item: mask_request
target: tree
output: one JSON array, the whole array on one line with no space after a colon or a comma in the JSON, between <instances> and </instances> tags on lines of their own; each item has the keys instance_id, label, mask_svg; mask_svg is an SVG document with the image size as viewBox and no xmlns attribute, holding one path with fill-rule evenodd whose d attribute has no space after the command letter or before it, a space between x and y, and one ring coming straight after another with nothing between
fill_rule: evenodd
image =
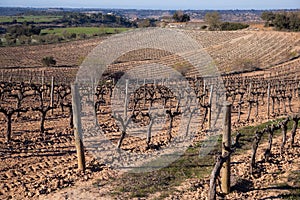
<instances>
[{"instance_id":1,"label":"tree","mask_svg":"<svg viewBox=\"0 0 300 200\"><path fill-rule=\"evenodd\" d=\"M283 30L300 31L300 17L299 12L287 12L279 13L267 12L263 12L261 16L262 19L266 21L265 24L266 27L273 26L278 30Z\"/></svg>"},{"instance_id":2,"label":"tree","mask_svg":"<svg viewBox=\"0 0 300 200\"><path fill-rule=\"evenodd\" d=\"M140 20L136 23L138 24L138 28L150 27L150 19L143 19L141 20Z\"/></svg>"},{"instance_id":3,"label":"tree","mask_svg":"<svg viewBox=\"0 0 300 200\"><path fill-rule=\"evenodd\" d=\"M83 33L80 33L79 36L80 39L84 39L87 38L87 34Z\"/></svg>"},{"instance_id":4,"label":"tree","mask_svg":"<svg viewBox=\"0 0 300 200\"><path fill-rule=\"evenodd\" d=\"M267 11L265 12L263 12L261 16L262 19L266 21L273 21L275 18L275 14L273 12Z\"/></svg>"},{"instance_id":5,"label":"tree","mask_svg":"<svg viewBox=\"0 0 300 200\"><path fill-rule=\"evenodd\" d=\"M289 17L289 26L291 30L300 31L300 19L299 14L295 13L291 13Z\"/></svg>"},{"instance_id":6,"label":"tree","mask_svg":"<svg viewBox=\"0 0 300 200\"><path fill-rule=\"evenodd\" d=\"M7 33L6 35L5 33L5 37L6 43L8 46L13 45L17 44L16 43L16 38L13 36Z\"/></svg>"},{"instance_id":7,"label":"tree","mask_svg":"<svg viewBox=\"0 0 300 200\"><path fill-rule=\"evenodd\" d=\"M208 12L207 14L206 12L205 18L205 22L208 23L209 27L209 30L220 30L221 18L218 12Z\"/></svg>"},{"instance_id":8,"label":"tree","mask_svg":"<svg viewBox=\"0 0 300 200\"><path fill-rule=\"evenodd\" d=\"M276 14L274 21L274 26L275 24L276 29L280 30L285 29L289 29L289 25L288 18L286 15L282 14Z\"/></svg>"},{"instance_id":9,"label":"tree","mask_svg":"<svg viewBox=\"0 0 300 200\"><path fill-rule=\"evenodd\" d=\"M42 63L43 65L48 67L51 66L55 65L56 64L56 60L52 57L54 56L49 56L51 57L45 57L42 59Z\"/></svg>"},{"instance_id":10,"label":"tree","mask_svg":"<svg viewBox=\"0 0 300 200\"><path fill-rule=\"evenodd\" d=\"M8 33L13 36L16 37L24 35L29 37L30 36L35 35L39 35L41 31L41 29L40 27L36 27L31 25L27 25L25 22L23 25L17 25L9 26L7 29L7 33Z\"/></svg>"},{"instance_id":11,"label":"tree","mask_svg":"<svg viewBox=\"0 0 300 200\"><path fill-rule=\"evenodd\" d=\"M154 19L150 19L146 18L148 19L141 19L137 20L137 24L138 28L151 27L155 27L156 25L156 20Z\"/></svg>"},{"instance_id":12,"label":"tree","mask_svg":"<svg viewBox=\"0 0 300 200\"><path fill-rule=\"evenodd\" d=\"M184 14L183 11L176 11L173 16L173 19L177 22L186 22L190 21L190 16L188 14Z\"/></svg>"},{"instance_id":13,"label":"tree","mask_svg":"<svg viewBox=\"0 0 300 200\"><path fill-rule=\"evenodd\" d=\"M182 17L182 21L181 19L182 22L186 22L190 21L190 16L186 14L185 13Z\"/></svg>"}]
</instances>

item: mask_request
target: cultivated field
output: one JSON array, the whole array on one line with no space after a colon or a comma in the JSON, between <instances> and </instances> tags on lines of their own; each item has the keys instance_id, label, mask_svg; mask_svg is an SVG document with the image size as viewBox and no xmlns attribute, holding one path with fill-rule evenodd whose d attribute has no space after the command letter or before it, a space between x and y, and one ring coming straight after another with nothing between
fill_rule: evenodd
<instances>
[{"instance_id":1,"label":"cultivated field","mask_svg":"<svg viewBox=\"0 0 300 200\"><path fill-rule=\"evenodd\" d=\"M43 29L41 32L41 34L52 34L63 35L63 33L68 33L73 34L71 33L80 34L85 34L89 36L97 34L99 35L102 34L114 34L123 32L128 30L128 28L109 28L105 27L101 28L97 27L71 27L67 28L63 28L47 29Z\"/></svg>"},{"instance_id":2,"label":"cultivated field","mask_svg":"<svg viewBox=\"0 0 300 200\"><path fill-rule=\"evenodd\" d=\"M19 23L27 22L44 23L52 22L54 21L62 18L62 16L45 16L42 15L38 16L0 16L0 23L6 23L13 22L15 20Z\"/></svg>"},{"instance_id":3,"label":"cultivated field","mask_svg":"<svg viewBox=\"0 0 300 200\"><path fill-rule=\"evenodd\" d=\"M218 118L209 114L213 102L217 102L219 98L232 103L232 136L241 131L240 147L232 156L232 192L224 199L268 199L278 196L285 198L299 198L300 160L299 156L300 132L296 126L294 139L292 139L293 126L299 122L298 115L300 111L300 33L248 31L211 32L205 31L184 31L198 41L215 62L220 72L225 73L222 77L203 77L192 67L178 56L162 50L144 49L124 54L109 66L101 82L93 82L94 91L88 90L83 94L87 104L92 103L96 110L98 122L106 137L117 146L129 152L154 153L158 149L164 149L178 134L180 119L187 118L188 125L192 121L193 112L191 108L196 108L201 112L197 119L199 124L192 143L183 156L166 168L151 173L133 174L124 174L86 152L86 161L87 165L85 173L78 171L72 121L73 117L71 88L70 83L74 81L78 67L91 50L106 38L98 38L58 44L31 46L7 47L0 48L0 133L0 199L72 199L76 198L87 199L129 199L133 198L166 199L204 199L208 196L210 174L214 166L216 156L221 147L221 143L205 157L199 157L201 142ZM196 100L189 102L188 96L189 91L184 89L180 97L175 97L168 87L179 88L182 83L169 79L144 84L144 80L136 80L130 83L138 88L133 94L119 93L119 97L129 99L126 113L135 123L148 130L144 137L127 134L121 119L112 112L112 104L117 80L116 73L124 72L142 64L151 63L169 64L186 75L189 84L196 95ZM258 132L273 126L277 127L277 132L272 132L273 144L269 158L265 159L264 152L268 147L267 132L261 140L255 165L251 166L251 156L254 137ZM166 110L164 125L159 133L151 135L151 128L154 121L151 110L158 103ZM44 56L53 56L57 62L56 67L43 67L41 61ZM287 117L287 142L282 146L282 123ZM219 85L224 82L225 96L219 95L224 88ZM217 105L214 109L218 110L221 105ZM183 69L182 64L189 67ZM254 170L250 174L250 166Z\"/></svg>"}]
</instances>

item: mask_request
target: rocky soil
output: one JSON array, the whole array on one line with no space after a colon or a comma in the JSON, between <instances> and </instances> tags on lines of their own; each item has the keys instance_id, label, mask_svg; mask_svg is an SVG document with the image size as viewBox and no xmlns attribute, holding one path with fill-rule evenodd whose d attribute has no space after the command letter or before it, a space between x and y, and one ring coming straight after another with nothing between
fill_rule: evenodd
<instances>
[{"instance_id":1,"label":"rocky soil","mask_svg":"<svg viewBox=\"0 0 300 200\"><path fill-rule=\"evenodd\" d=\"M269 162L264 162L262 155L267 146L267 142L263 142L260 146L257 154L258 162L254 176L249 174L251 150L238 152L234 154L232 158L231 175L232 183L231 188L232 192L226 196L219 193L218 199L251 199L255 200L266 199L298 198L290 195L300 187L299 177L300 169L300 131L298 131L296 137L296 143L294 147L287 145L283 155L280 155L281 136L277 136L273 141L272 156ZM95 175L93 179L86 182L78 182L73 186L45 196L40 196L40 199L129 199L130 197L124 193L124 195L112 195L116 186L116 182L108 181L122 176L122 173L107 169L106 173L102 172ZM188 200L195 199L207 199L209 184L209 178L208 176L203 179L188 179L179 186L175 188L173 193L164 199L172 200L177 199L184 199ZM151 194L146 198L134 198L137 199L158 199L162 193L159 192ZM107 177L103 178L105 173Z\"/></svg>"}]
</instances>

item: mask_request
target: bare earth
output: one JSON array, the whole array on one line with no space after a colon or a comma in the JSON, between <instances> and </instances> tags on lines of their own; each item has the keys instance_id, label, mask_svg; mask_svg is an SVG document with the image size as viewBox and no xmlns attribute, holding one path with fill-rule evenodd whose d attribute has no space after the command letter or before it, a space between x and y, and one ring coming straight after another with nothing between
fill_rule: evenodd
<instances>
[{"instance_id":1,"label":"bare earth","mask_svg":"<svg viewBox=\"0 0 300 200\"><path fill-rule=\"evenodd\" d=\"M130 197L112 195L115 184L111 179L119 177L123 174L100 163L87 153L87 169L85 175L77 171L77 161L72 131L69 127L69 120L68 115L57 110L53 115L48 116L45 124L46 134L42 135L39 131L39 121L40 117L38 113L31 113L18 118L13 116L12 141L9 145L5 141L4 134L6 130L4 116L0 114L0 199L126 199ZM295 140L295 148L290 148L287 143L286 150L281 158L280 153L281 136L274 138L271 161L261 163L263 152L266 148L266 143L261 144L258 149L258 168L260 172L256 178L249 175L251 151L245 151L242 155L234 154L232 158L232 192L223 199L281 199L280 195L287 195L300 186L299 180L295 179L294 174L300 172L300 131L298 130ZM299 50L300 38L298 33L268 33L266 36L264 32L233 32L224 36L224 32L215 32L213 37L207 38L207 33L197 33L192 32L191 35L195 34L196 39L203 45L224 71L229 70L227 65L234 64L233 60L228 63L225 53L232 59L241 51L241 57L245 58L251 53L256 56L261 65L278 63L286 60L292 51ZM22 66L31 67L40 67L42 58L46 56L54 56L59 66L78 66L87 54L102 41L101 37L93 40L77 41L72 43L35 46L0 48L0 64L1 68ZM175 189L173 194L165 199L207 199L209 176L201 180L195 178L187 180ZM296 71L299 75L299 59L292 63L295 71L291 71L291 78L295 78ZM270 39L269 43L264 44L256 41L259 37L263 40ZM251 121L260 124L266 118L262 117ZM150 195L148 199L155 199L159 197L160 193ZM233 123L233 127L245 126L250 124L237 124ZM296 102L292 106L297 109L300 102ZM280 65L276 71L279 75L282 70ZM287 65L282 67L289 70L291 66ZM231 52L226 52L227 46L231 48ZM246 113L242 117L242 121L246 118ZM254 50L248 47L254 45ZM262 111L262 116L264 116L266 111ZM280 40L282 45L277 45Z\"/></svg>"},{"instance_id":2,"label":"bare earth","mask_svg":"<svg viewBox=\"0 0 300 200\"><path fill-rule=\"evenodd\" d=\"M256 179L249 174L250 167L250 159L251 151L247 151L241 155L234 155L232 158L232 166L231 170L232 176L232 193L224 197L226 199L251 199L255 200L266 199L282 199L283 196L291 193L290 187L300 187L300 181L293 179L293 172L299 172L300 168L300 131L298 131L296 137L296 143L294 149L286 145L286 150L281 158L280 154L281 136L279 136L273 140L272 157L270 162L261 162L263 153L266 148L267 144L266 142L259 146L258 157L258 167L261 172ZM96 177L95 175L94 179L86 182L77 184L69 188L64 189L54 194L50 194L46 196L41 196L40 199L55 199L59 200L68 199L126 199L125 197L119 196L109 196L115 186L112 184L105 184L105 180L103 185L95 185L95 180L103 178L102 176ZM207 199L209 184L209 177L202 180L196 179L188 179L178 187L174 189L174 194L166 198L170 200L175 199L184 199L188 200L193 199ZM156 199L161 194L157 193L149 196L147 199ZM114 172L110 171L110 175L117 177L122 175L122 173Z\"/></svg>"}]
</instances>

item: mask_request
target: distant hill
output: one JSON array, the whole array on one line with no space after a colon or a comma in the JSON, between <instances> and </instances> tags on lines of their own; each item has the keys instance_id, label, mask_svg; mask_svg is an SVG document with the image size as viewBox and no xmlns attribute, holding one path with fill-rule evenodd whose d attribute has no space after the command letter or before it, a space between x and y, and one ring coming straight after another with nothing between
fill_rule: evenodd
<instances>
[{"instance_id":1,"label":"distant hill","mask_svg":"<svg viewBox=\"0 0 300 200\"><path fill-rule=\"evenodd\" d=\"M109 13L113 13L117 15L124 16L130 19L135 19L140 18L138 19L150 18L159 19L166 16L172 16L177 10L148 10L126 9L112 9L90 8L36 8L0 7L0 15L4 16L8 16L26 14L32 14L36 13L38 15L42 13L52 14L61 14L64 12L100 12L105 14ZM184 10L184 12L190 16L192 21L199 21L203 20L205 15L207 12L218 11L221 16L223 21L242 22L261 22L262 20L260 16L266 10ZM267 10L270 11L300 11L299 9L288 10Z\"/></svg>"}]
</instances>

